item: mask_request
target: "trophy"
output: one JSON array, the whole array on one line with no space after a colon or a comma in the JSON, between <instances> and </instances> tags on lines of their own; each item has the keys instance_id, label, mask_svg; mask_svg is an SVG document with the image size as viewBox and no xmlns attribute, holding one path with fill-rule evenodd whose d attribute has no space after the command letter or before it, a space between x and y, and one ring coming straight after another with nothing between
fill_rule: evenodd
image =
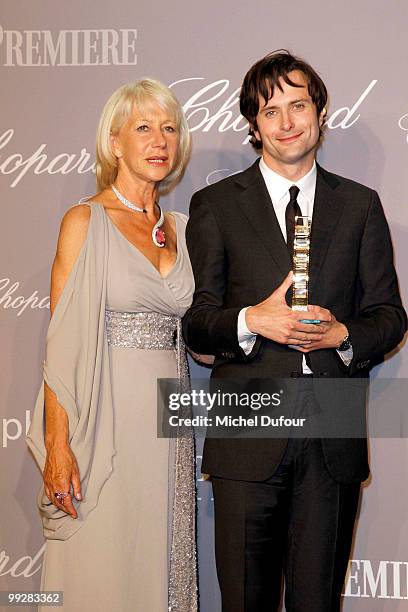
<instances>
[{"instance_id":1,"label":"trophy","mask_svg":"<svg viewBox=\"0 0 408 612\"><path fill-rule=\"evenodd\" d=\"M293 247L293 274L292 297L292 310L299 311L307 311L308 301L309 265L310 243L311 219L306 216L295 216L294 246Z\"/></svg>"}]
</instances>

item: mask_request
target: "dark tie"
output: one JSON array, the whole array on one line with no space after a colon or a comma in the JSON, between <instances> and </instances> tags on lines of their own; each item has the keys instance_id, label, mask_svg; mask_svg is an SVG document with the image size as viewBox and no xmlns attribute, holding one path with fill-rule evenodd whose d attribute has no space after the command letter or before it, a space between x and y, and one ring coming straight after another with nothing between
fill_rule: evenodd
<instances>
[{"instance_id":1,"label":"dark tie","mask_svg":"<svg viewBox=\"0 0 408 612\"><path fill-rule=\"evenodd\" d=\"M299 193L299 189L296 185L292 185L289 190L290 197L290 201L287 205L285 215L287 238L287 245L290 256L292 261L293 253L294 238L295 224L295 216L303 216L299 205L297 201L297 197Z\"/></svg>"}]
</instances>

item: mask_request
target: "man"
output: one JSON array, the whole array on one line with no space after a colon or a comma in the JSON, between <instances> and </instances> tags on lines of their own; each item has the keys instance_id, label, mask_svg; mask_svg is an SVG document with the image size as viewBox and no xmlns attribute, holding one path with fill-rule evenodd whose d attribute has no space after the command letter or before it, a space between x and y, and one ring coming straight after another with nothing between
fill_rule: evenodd
<instances>
[{"instance_id":1,"label":"man","mask_svg":"<svg viewBox=\"0 0 408 612\"><path fill-rule=\"evenodd\" d=\"M247 73L240 93L240 109L249 122L253 145L262 150L262 156L250 168L196 193L192 199L186 237L196 283L194 300L182 323L186 342L195 352L216 354L212 377L236 379L297 377L304 382L301 408L314 404L313 386L317 379L367 377L369 369L400 342L406 330L406 316L401 304L388 227L376 191L328 172L316 164L315 157L326 112L327 94L325 85L310 65L286 52L275 52L258 61ZM202 471L211 475L215 504L216 561L224 612L271 612L278 609L283 571L286 585L285 603L287 612L337 612L349 556L361 482L369 475L366 440L358 438L305 439L206 439ZM306 312L292 311L285 298L292 283L291 275L294 217L301 214L312 218L309 301L313 306ZM321 320L320 324L300 323L301 319Z\"/></svg>"}]
</instances>

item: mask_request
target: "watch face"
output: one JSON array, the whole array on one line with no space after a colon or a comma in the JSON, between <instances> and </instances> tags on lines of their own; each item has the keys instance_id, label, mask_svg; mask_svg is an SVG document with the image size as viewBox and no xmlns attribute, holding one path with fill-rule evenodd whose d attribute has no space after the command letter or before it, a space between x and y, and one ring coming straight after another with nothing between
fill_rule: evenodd
<instances>
[{"instance_id":1,"label":"watch face","mask_svg":"<svg viewBox=\"0 0 408 612\"><path fill-rule=\"evenodd\" d=\"M351 345L351 344L349 337L346 337L341 344L338 349L340 351L345 351L349 349Z\"/></svg>"}]
</instances>

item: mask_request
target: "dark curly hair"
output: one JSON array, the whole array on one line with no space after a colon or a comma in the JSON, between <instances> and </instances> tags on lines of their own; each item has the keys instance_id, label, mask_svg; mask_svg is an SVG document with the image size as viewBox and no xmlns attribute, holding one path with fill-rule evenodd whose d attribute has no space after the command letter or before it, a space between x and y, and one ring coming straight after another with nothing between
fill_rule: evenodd
<instances>
[{"instance_id":1,"label":"dark curly hair","mask_svg":"<svg viewBox=\"0 0 408 612\"><path fill-rule=\"evenodd\" d=\"M275 86L281 89L279 79L292 86L300 87L289 79L288 74L295 70L301 71L305 76L308 84L308 91L311 98L316 107L318 117L326 105L328 96L326 87L322 79L310 65L300 58L293 55L285 49L280 49L267 55L252 66L245 76L240 93L240 112L248 121L250 125L249 129L250 141L256 149L262 149L262 142L256 138L254 131L258 129L256 120L259 110L259 95L267 101L273 96Z\"/></svg>"}]
</instances>

